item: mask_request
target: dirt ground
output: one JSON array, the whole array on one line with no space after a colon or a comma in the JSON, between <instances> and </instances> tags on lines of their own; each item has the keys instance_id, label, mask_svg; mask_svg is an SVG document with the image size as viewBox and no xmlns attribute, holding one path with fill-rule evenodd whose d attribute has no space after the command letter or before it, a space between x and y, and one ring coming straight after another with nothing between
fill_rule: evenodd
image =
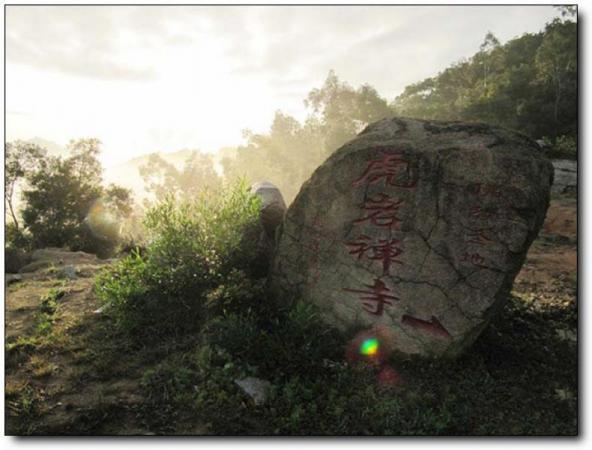
<instances>
[{"instance_id":1,"label":"dirt ground","mask_svg":"<svg viewBox=\"0 0 592 450\"><path fill-rule=\"evenodd\" d=\"M577 269L578 265L577 242L577 200L572 198L561 198L552 200L543 226L537 238L529 250L525 264L516 279L514 289L520 291L529 286L542 291L552 291L557 280L566 280L577 284Z\"/></svg>"},{"instance_id":2,"label":"dirt ground","mask_svg":"<svg viewBox=\"0 0 592 450\"><path fill-rule=\"evenodd\" d=\"M109 262L82 259L75 264L77 275L73 280L63 275L63 263L56 261L48 267L23 275L22 280L10 284L6 289L6 434L155 434L151 431L154 412L145 412L141 383L145 360L152 358L157 360L160 356L149 349L133 350L125 348L125 340L119 340L106 318L96 311L100 306L92 292L93 276ZM577 288L577 202L572 197L552 200L543 229L529 251L526 262L514 285L514 294L523 297L531 296L538 302L574 302ZM180 412L177 422L170 425L169 433L201 434L201 428ZM577 339L577 330L563 330L566 339Z\"/></svg>"}]
</instances>

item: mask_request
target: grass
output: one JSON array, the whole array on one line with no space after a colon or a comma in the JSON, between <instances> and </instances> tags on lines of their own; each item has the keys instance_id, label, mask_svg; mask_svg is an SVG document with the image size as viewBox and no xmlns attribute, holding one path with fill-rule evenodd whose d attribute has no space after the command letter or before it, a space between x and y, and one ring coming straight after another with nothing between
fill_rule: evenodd
<instances>
[{"instance_id":1,"label":"grass","mask_svg":"<svg viewBox=\"0 0 592 450\"><path fill-rule=\"evenodd\" d=\"M91 385L107 386L126 377L135 382L133 391L140 400L132 407L91 395L71 418L65 433L99 434L109 430L121 430L124 422L132 430L160 434L179 434L195 432L195 422L201 425L200 433L216 434L295 435L569 435L577 434L577 354L574 341L560 337L556 329L573 329L578 321L574 303L557 302L542 307L533 296L513 296L504 310L464 356L453 362L410 360L390 362L406 381L401 388L383 391L376 384L377 371L372 367L351 367L343 359L344 345L329 340L336 348L322 348L310 356L310 344L320 337L315 333L295 343L302 351L283 339L298 326L298 315L276 329L251 322L251 331L244 326L239 334L217 333L213 340L209 332L238 323L236 315L221 321L201 334L163 340L158 345L142 346L114 328L108 318L87 320L70 329L70 345L56 350L69 354L73 358L65 390L84 392ZM46 418L49 402L32 383L7 388L10 433L34 434L47 432ZM273 386L268 403L257 406L238 387L233 380L246 376L256 376L270 380ZM41 341L30 338L12 342L12 350L33 353L27 364L35 377L51 377L52 366L36 353ZM252 339L260 339L261 358L252 347ZM276 355L268 354L275 347Z\"/></svg>"},{"instance_id":2,"label":"grass","mask_svg":"<svg viewBox=\"0 0 592 450\"><path fill-rule=\"evenodd\" d=\"M39 407L40 399L38 391L29 385L25 383L26 384L14 385L7 384L5 394L7 415L20 418L15 423L15 429L11 430L12 434L26 435L35 434L36 430L36 424L39 414Z\"/></svg>"},{"instance_id":3,"label":"grass","mask_svg":"<svg viewBox=\"0 0 592 450\"><path fill-rule=\"evenodd\" d=\"M353 435L572 435L577 434L577 356L573 342L559 339L554 330L556 326L574 326L574 309L553 306L541 310L513 296L504 311L479 339L469 352L456 361L411 360L390 362L405 379L405 385L395 390L381 390L376 383L376 369L369 367L353 368L342 361L315 360L318 365L315 371L277 368L277 372L266 374L274 386L269 403L257 407L238 389L233 380L246 375L257 375L258 369L240 363L226 351L215 346L202 346L199 352L177 353L143 375L146 396L159 405L167 405L171 411L190 410L194 416L204 421L212 434ZM566 390L570 395L557 395L558 390Z\"/></svg>"},{"instance_id":4,"label":"grass","mask_svg":"<svg viewBox=\"0 0 592 450\"><path fill-rule=\"evenodd\" d=\"M58 369L58 367L56 364L48 362L46 359L41 356L37 355L33 355L29 360L29 365L30 365L33 377L38 378L42 378L46 377L50 375Z\"/></svg>"}]
</instances>

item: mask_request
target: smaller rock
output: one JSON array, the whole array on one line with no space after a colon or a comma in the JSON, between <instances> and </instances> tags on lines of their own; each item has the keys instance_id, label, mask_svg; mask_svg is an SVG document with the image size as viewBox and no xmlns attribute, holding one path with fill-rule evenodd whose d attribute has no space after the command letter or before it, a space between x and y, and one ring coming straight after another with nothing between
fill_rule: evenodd
<instances>
[{"instance_id":1,"label":"smaller rock","mask_svg":"<svg viewBox=\"0 0 592 450\"><path fill-rule=\"evenodd\" d=\"M282 222L287 208L280 190L273 183L266 181L262 181L253 184L250 189L251 193L257 196L261 201L260 221L258 227L249 232L248 239L256 240L257 244L257 254L256 261L258 261L257 265L267 268L271 260L275 247L275 239L276 231Z\"/></svg>"},{"instance_id":2,"label":"smaller rock","mask_svg":"<svg viewBox=\"0 0 592 450\"><path fill-rule=\"evenodd\" d=\"M554 174L554 181L552 187L552 194L567 194L571 193L576 194L578 185L577 161L567 160L553 160Z\"/></svg>"},{"instance_id":3,"label":"smaller rock","mask_svg":"<svg viewBox=\"0 0 592 450\"><path fill-rule=\"evenodd\" d=\"M277 227L281 224L282 221L287 208L280 190L272 183L267 181L264 181L253 184L250 191L261 199L261 224L268 238L273 241Z\"/></svg>"},{"instance_id":4,"label":"smaller rock","mask_svg":"<svg viewBox=\"0 0 592 450\"><path fill-rule=\"evenodd\" d=\"M541 151L546 151L551 148L551 145L546 140L542 139L535 140L538 145Z\"/></svg>"},{"instance_id":5,"label":"smaller rock","mask_svg":"<svg viewBox=\"0 0 592 450\"><path fill-rule=\"evenodd\" d=\"M6 285L10 284L14 282L21 281L22 279L22 275L14 274L6 274L5 279L5 281Z\"/></svg>"},{"instance_id":6,"label":"smaller rock","mask_svg":"<svg viewBox=\"0 0 592 450\"><path fill-rule=\"evenodd\" d=\"M41 269L45 269L53 266L52 262L48 260L34 260L34 261L26 265L19 270L19 273L31 273Z\"/></svg>"},{"instance_id":7,"label":"smaller rock","mask_svg":"<svg viewBox=\"0 0 592 450\"><path fill-rule=\"evenodd\" d=\"M107 306L106 304L93 311L93 313L99 315L99 314L103 314L107 308Z\"/></svg>"},{"instance_id":8,"label":"smaller rock","mask_svg":"<svg viewBox=\"0 0 592 450\"><path fill-rule=\"evenodd\" d=\"M61 276L72 280L77 278L77 271L75 267L71 265L67 265L69 266L66 266L62 269L60 274Z\"/></svg>"},{"instance_id":9,"label":"smaller rock","mask_svg":"<svg viewBox=\"0 0 592 450\"><path fill-rule=\"evenodd\" d=\"M251 397L256 405L260 405L264 403L267 399L270 390L272 385L268 381L253 377L248 377L243 379L237 380L233 380L245 393Z\"/></svg>"}]
</instances>

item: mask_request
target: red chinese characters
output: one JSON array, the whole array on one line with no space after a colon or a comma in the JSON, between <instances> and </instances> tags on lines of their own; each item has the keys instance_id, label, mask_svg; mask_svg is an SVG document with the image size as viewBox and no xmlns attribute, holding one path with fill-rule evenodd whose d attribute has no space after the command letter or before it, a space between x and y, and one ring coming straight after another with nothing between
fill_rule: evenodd
<instances>
[{"instance_id":1,"label":"red chinese characters","mask_svg":"<svg viewBox=\"0 0 592 450\"><path fill-rule=\"evenodd\" d=\"M403 200L394 200L384 193L380 193L374 198L365 200L361 208L365 211L365 216L354 221L354 223L370 222L374 226L391 228L399 226L401 220L397 215L398 211L403 204Z\"/></svg>"},{"instance_id":2,"label":"red chinese characters","mask_svg":"<svg viewBox=\"0 0 592 450\"><path fill-rule=\"evenodd\" d=\"M440 322L435 316L431 316L430 321L423 320L409 315L404 315L402 318L402 324L409 326L413 328L440 338L444 338L449 339L452 337L448 331Z\"/></svg>"},{"instance_id":3,"label":"red chinese characters","mask_svg":"<svg viewBox=\"0 0 592 450\"><path fill-rule=\"evenodd\" d=\"M493 241L488 237L486 233L487 229L477 229L475 230L470 230L467 236L467 243L475 244L480 245L485 245Z\"/></svg>"},{"instance_id":4,"label":"red chinese characters","mask_svg":"<svg viewBox=\"0 0 592 450\"><path fill-rule=\"evenodd\" d=\"M392 305L394 300L398 300L385 283L381 277L392 275L390 271L394 264L404 265L399 258L403 251L401 240L390 237L384 238L379 237L373 238L365 234L360 234L354 241L344 243L348 248L349 254L355 256L359 260L363 258L380 262L382 266L382 276L374 279L373 284L365 285L366 289L344 289L345 291L360 294L360 299L364 310L373 315L382 315L386 306ZM401 152L384 152L376 159L370 160L360 177L352 182L354 187L382 184L385 188L394 187L415 189L417 182L417 173L405 159ZM400 198L394 198L383 192L379 192L366 198L360 208L362 213L358 219L354 220L352 224L363 224L374 227L389 233L400 228L402 220L399 214L405 202Z\"/></svg>"},{"instance_id":5,"label":"red chinese characters","mask_svg":"<svg viewBox=\"0 0 592 450\"><path fill-rule=\"evenodd\" d=\"M406 161L401 153L383 153L379 159L369 161L368 165L362 175L352 183L355 188L365 183L374 184L384 179L385 185L407 188L415 187L417 183L417 178L411 169L409 162Z\"/></svg>"},{"instance_id":6,"label":"red chinese characters","mask_svg":"<svg viewBox=\"0 0 592 450\"><path fill-rule=\"evenodd\" d=\"M495 216L492 212L485 209L481 206L477 205L469 207L469 211L471 218L478 219L489 219Z\"/></svg>"},{"instance_id":7,"label":"red chinese characters","mask_svg":"<svg viewBox=\"0 0 592 450\"><path fill-rule=\"evenodd\" d=\"M498 198L502 197L502 191L500 186L491 184L478 183L476 186L476 194L482 196L487 196L491 197Z\"/></svg>"},{"instance_id":8,"label":"red chinese characters","mask_svg":"<svg viewBox=\"0 0 592 450\"><path fill-rule=\"evenodd\" d=\"M350 249L349 253L356 256L360 259L365 256L372 260L376 260L382 262L383 270L383 275L390 275L390 268L392 263L403 264L397 257L404 251L400 248L401 241L397 239L380 239L374 242L369 236L361 235L356 241L345 243Z\"/></svg>"},{"instance_id":9,"label":"red chinese characters","mask_svg":"<svg viewBox=\"0 0 592 450\"><path fill-rule=\"evenodd\" d=\"M399 300L399 298L391 294L391 291L380 278L376 278L373 285L364 285L370 290L361 290L346 288L345 291L363 294L365 295L360 298L361 299L364 310L374 315L382 316L384 309L384 305L392 305L391 300Z\"/></svg>"},{"instance_id":10,"label":"red chinese characters","mask_svg":"<svg viewBox=\"0 0 592 450\"><path fill-rule=\"evenodd\" d=\"M478 253L477 252L473 253L465 252L461 258L461 262L469 262L473 264L474 265L483 267L484 265L485 259Z\"/></svg>"}]
</instances>

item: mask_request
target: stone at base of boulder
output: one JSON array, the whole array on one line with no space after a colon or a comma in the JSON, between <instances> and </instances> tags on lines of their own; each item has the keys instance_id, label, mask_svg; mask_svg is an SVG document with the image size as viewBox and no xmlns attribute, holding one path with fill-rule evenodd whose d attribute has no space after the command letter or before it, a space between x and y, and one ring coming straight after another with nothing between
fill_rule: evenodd
<instances>
[{"instance_id":1,"label":"stone at base of boulder","mask_svg":"<svg viewBox=\"0 0 592 450\"><path fill-rule=\"evenodd\" d=\"M248 378L234 380L237 385L248 395L253 399L255 405L260 405L265 403L269 394L269 392L272 386L270 382L258 378L252 377L246 377Z\"/></svg>"}]
</instances>

